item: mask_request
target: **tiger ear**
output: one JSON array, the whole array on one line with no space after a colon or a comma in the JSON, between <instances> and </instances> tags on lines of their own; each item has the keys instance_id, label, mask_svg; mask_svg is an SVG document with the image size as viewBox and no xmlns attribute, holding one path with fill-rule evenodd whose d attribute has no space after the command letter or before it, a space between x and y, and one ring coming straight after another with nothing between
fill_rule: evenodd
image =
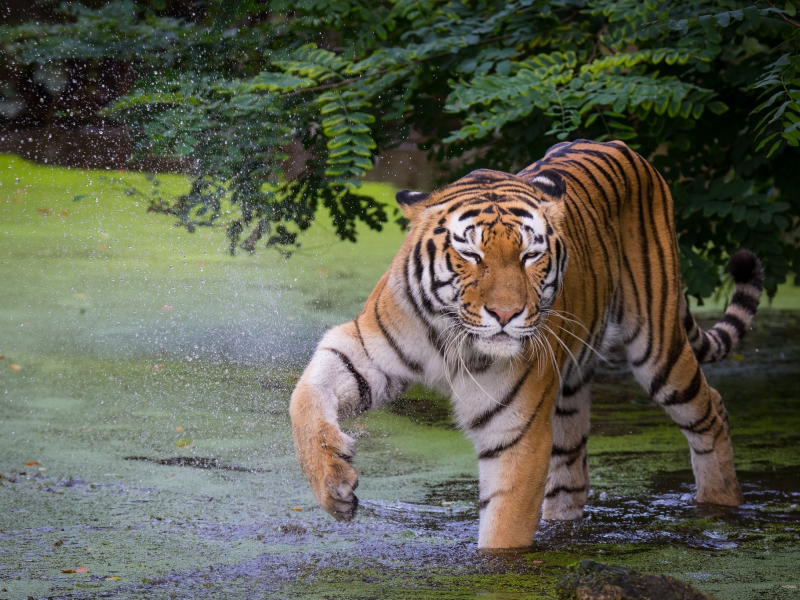
<instances>
[{"instance_id":1,"label":"tiger ear","mask_svg":"<svg viewBox=\"0 0 800 600\"><path fill-rule=\"evenodd\" d=\"M421 192L416 192L408 190L402 190L396 193L396 200L398 204L407 218L412 220L421 213L424 208L424 201L427 200L430 194Z\"/></svg>"},{"instance_id":2,"label":"tiger ear","mask_svg":"<svg viewBox=\"0 0 800 600\"><path fill-rule=\"evenodd\" d=\"M540 207L547 218L554 223L559 223L563 221L565 204L563 200L566 193L566 184L562 176L554 170L545 170L537 172L528 182L537 190L545 194L544 202L540 203Z\"/></svg>"},{"instance_id":3,"label":"tiger ear","mask_svg":"<svg viewBox=\"0 0 800 600\"><path fill-rule=\"evenodd\" d=\"M566 184L562 176L557 172L553 170L544 170L536 173L532 178L528 180L528 183L538 190L549 196L551 200L556 201L562 200L566 192Z\"/></svg>"}]
</instances>

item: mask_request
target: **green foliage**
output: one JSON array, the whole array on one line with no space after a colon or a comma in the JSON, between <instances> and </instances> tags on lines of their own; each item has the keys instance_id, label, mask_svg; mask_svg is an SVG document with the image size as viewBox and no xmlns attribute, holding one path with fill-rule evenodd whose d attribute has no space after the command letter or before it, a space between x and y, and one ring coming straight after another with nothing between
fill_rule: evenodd
<instances>
[{"instance_id":1,"label":"green foliage","mask_svg":"<svg viewBox=\"0 0 800 600\"><path fill-rule=\"evenodd\" d=\"M177 18L167 2L122 0L91 10L72 5L63 9L62 23L0 28L8 59L22 64L108 57L134 61L137 76L134 91L105 111L137 132L138 152L181 158L194 168L192 192L171 202L159 201L150 208L178 217L187 227L225 225L232 245L252 251L260 240L283 249L294 244L297 231L307 227L319 205L329 210L339 237L353 240L358 219L377 229L390 219L382 204L356 192L377 155L413 135L452 179L478 166L515 172L537 159L556 141L578 138L624 141L655 163L673 189L684 279L689 293L706 297L724 282L721 266L735 249L748 246L763 258L770 292L792 271L800 273L800 173L796 148L800 143L800 26L791 2L720 0L514 0L393 0L378 4L357 0L285 2L194 0L192 17Z\"/></svg>"},{"instance_id":2,"label":"green foliage","mask_svg":"<svg viewBox=\"0 0 800 600\"><path fill-rule=\"evenodd\" d=\"M778 149L783 141L794 147L800 146L800 85L800 55L792 55L787 53L771 64L763 75L752 87L758 89L765 88L764 94L770 97L755 109L754 113L767 112L756 127L756 132L762 139L757 149L761 149L769 142L775 140L769 150L768 158ZM778 129L774 133L769 133L771 129ZM778 127L769 127L776 122Z\"/></svg>"}]
</instances>

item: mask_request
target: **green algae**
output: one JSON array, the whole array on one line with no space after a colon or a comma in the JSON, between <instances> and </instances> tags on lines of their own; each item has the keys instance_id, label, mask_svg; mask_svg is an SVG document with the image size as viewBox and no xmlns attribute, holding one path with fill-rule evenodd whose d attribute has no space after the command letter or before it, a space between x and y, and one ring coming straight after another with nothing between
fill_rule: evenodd
<instances>
[{"instance_id":1,"label":"green algae","mask_svg":"<svg viewBox=\"0 0 800 600\"><path fill-rule=\"evenodd\" d=\"M352 317L393 256L403 234L390 228L380 235L364 231L358 246L338 242L323 219L307 233L302 250L289 261L266 251L239 257L226 256L224 233L213 229L190 236L161 217L144 213L142 199L124 194L131 186L144 191L150 182L143 175L69 170L35 166L12 157L0 157L0 430L0 590L0 597L285 598L553 598L555 583L568 565L587 558L675 576L721 598L797 598L799 586L800 474L800 313L765 308L735 359L704 369L730 410L736 462L747 504L738 510L694 505L688 447L681 433L633 381L617 357L602 367L594 392L593 433L589 443L592 487L585 518L577 523L544 523L529 551L488 555L477 552L477 463L469 443L454 427L446 398L416 387L386 408L343 423L356 440L362 507L354 524L337 524L319 509L296 465L286 410L293 384L324 328ZM185 181L164 176L161 185L178 192ZM785 287L776 298L791 304L795 292ZM391 189L374 185L372 191L390 199ZM85 563L88 574L61 573Z\"/></svg>"}]
</instances>

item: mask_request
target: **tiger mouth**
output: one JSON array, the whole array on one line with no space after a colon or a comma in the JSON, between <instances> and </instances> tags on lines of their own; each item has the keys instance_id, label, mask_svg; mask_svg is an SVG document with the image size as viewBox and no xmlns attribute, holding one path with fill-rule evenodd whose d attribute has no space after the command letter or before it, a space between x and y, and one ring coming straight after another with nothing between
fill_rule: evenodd
<instances>
[{"instance_id":1,"label":"tiger mouth","mask_svg":"<svg viewBox=\"0 0 800 600\"><path fill-rule=\"evenodd\" d=\"M517 339L517 338L504 331L501 331L491 336L487 339L494 340Z\"/></svg>"},{"instance_id":2,"label":"tiger mouth","mask_svg":"<svg viewBox=\"0 0 800 600\"><path fill-rule=\"evenodd\" d=\"M474 348L478 351L488 356L500 359L507 358L518 355L522 349L523 339L513 336L506 332L502 331L490 336L479 337L474 340Z\"/></svg>"}]
</instances>

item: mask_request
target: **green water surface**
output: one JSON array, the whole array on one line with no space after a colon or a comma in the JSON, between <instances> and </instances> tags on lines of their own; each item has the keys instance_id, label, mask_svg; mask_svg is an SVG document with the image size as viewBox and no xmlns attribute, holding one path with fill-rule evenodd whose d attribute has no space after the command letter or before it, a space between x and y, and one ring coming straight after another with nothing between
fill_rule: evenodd
<instances>
[{"instance_id":1,"label":"green water surface","mask_svg":"<svg viewBox=\"0 0 800 600\"><path fill-rule=\"evenodd\" d=\"M721 598L800 598L800 316L797 290L783 287L771 307L763 305L754 330L733 358L705 370L730 410L737 465L747 504L734 510L694 505L688 447L681 433L632 381L623 364L611 357L595 387L590 458L593 486L585 519L576 523L544 523L530 551L485 556L477 551L477 463L471 447L452 425L446 400L417 388L389 407L344 423L358 441L361 511L353 524L338 524L317 507L294 458L287 409L292 386L325 329L355 316L402 241L403 233L393 224L380 233L363 231L359 244L339 243L323 217L302 237L302 248L288 261L272 250L229 257L223 230L200 230L191 235L164 217L144 211L150 193L179 193L187 184L180 176L160 176L158 186L141 174L40 167L14 157L0 156L0 459L0 598L553 598L554 583L568 565L586 557L677 577ZM392 203L392 189L372 183L365 189ZM704 319L712 321L719 304L705 307Z\"/></svg>"}]
</instances>

